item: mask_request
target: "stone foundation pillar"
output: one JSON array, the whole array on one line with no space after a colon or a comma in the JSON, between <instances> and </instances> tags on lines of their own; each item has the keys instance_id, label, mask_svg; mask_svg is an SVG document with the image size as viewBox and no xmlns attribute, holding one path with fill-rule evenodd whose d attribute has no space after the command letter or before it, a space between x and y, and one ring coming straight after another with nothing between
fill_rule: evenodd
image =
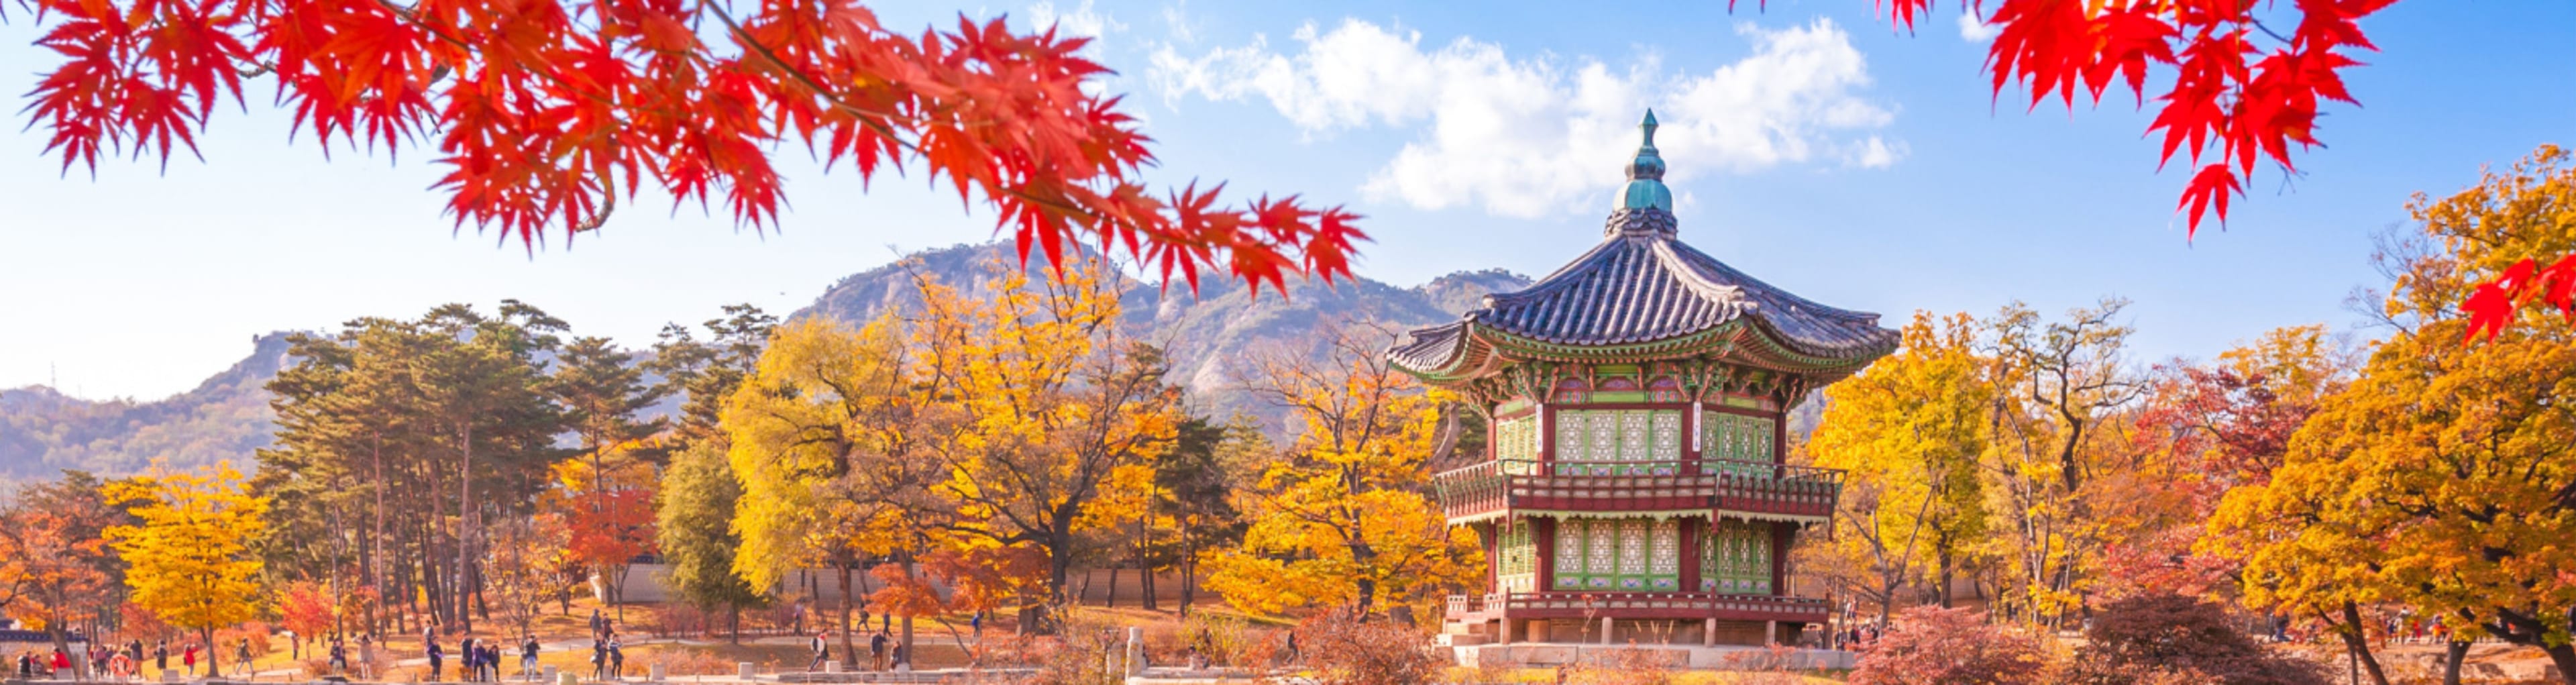
<instances>
[{"instance_id":1,"label":"stone foundation pillar","mask_svg":"<svg viewBox=\"0 0 2576 685\"><path fill-rule=\"evenodd\" d=\"M1612 637L1614 630L1615 623L1612 617L1605 616L1602 618L1601 629L1600 644L1607 645L1614 644Z\"/></svg>"},{"instance_id":2,"label":"stone foundation pillar","mask_svg":"<svg viewBox=\"0 0 2576 685\"><path fill-rule=\"evenodd\" d=\"M1712 647L1717 644L1717 619L1710 618L1704 620L1703 645Z\"/></svg>"},{"instance_id":3,"label":"stone foundation pillar","mask_svg":"<svg viewBox=\"0 0 2576 685\"><path fill-rule=\"evenodd\" d=\"M1764 642L1765 646L1776 646L1778 643L1778 636L1777 631L1779 622L1775 620L1765 622L1765 631Z\"/></svg>"}]
</instances>

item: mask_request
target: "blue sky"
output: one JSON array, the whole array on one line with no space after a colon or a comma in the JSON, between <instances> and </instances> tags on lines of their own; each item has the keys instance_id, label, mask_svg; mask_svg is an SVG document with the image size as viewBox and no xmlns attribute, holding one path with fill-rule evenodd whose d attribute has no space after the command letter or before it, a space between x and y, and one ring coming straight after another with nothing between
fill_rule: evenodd
<instances>
[{"instance_id":1,"label":"blue sky","mask_svg":"<svg viewBox=\"0 0 2576 685\"><path fill-rule=\"evenodd\" d=\"M2139 360L2208 355L2274 326L2321 322L2347 328L2346 293L2375 279L2365 262L2372 232L2403 223L2410 193L2448 193L2548 142L2576 143L2576 4L2555 2L2403 1L2363 25L2384 51L2348 77L2364 107L2332 106L2296 180L2265 169L2228 225L2187 242L2173 206L2183 172L2156 173L2145 115L2123 100L2074 112L1989 100L1976 32L1945 11L1908 37L1872 17L1867 0L1778 0L1728 13L1720 0L1586 4L1360 2L1236 3L1153 1L1035 5L876 4L890 25L911 26L1000 13L1101 36L1095 52L1160 144L1159 181L1230 180L1233 189L1299 193L1368 214L1363 275L1408 286L1451 271L1498 267L1543 274L1595 242L1640 108L1657 107L1685 240L1755 275L1825 303L1901 316L1913 310L1989 312L2015 298L2051 312L2113 294L2131 298ZM290 142L284 114L259 105L220 109L198 160L104 162L95 174L59 175L39 129L0 133L0 217L0 388L48 381L83 396L153 398L184 390L244 355L257 332L322 328L359 315L413 316L438 303L526 299L592 333L643 346L664 322L704 320L722 304L747 301L781 312L803 305L838 277L883 263L902 251L988 239L991 221L913 180L883 177L871 189L785 153L792 210L766 235L647 196L596 233L534 253L449 225L425 150L409 150L399 162ZM18 14L0 30L0 91L19 97L53 58L29 46L35 26Z\"/></svg>"}]
</instances>

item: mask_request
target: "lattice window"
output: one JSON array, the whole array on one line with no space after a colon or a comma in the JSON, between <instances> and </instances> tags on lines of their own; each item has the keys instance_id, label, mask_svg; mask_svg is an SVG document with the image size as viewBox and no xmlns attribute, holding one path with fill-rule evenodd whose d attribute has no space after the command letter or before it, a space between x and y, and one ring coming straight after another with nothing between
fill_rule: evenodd
<instances>
[{"instance_id":1,"label":"lattice window","mask_svg":"<svg viewBox=\"0 0 2576 685\"><path fill-rule=\"evenodd\" d=\"M1512 575L1533 573L1535 569L1535 547L1532 539L1530 521L1516 521L1498 537L1497 544L1500 556L1496 571L1498 575Z\"/></svg>"},{"instance_id":2,"label":"lattice window","mask_svg":"<svg viewBox=\"0 0 2576 685\"><path fill-rule=\"evenodd\" d=\"M1702 555L1703 570L1701 587L1705 591L1744 594L1767 594L1771 592L1771 528L1768 524L1726 521L1713 527L1704 545Z\"/></svg>"},{"instance_id":3,"label":"lattice window","mask_svg":"<svg viewBox=\"0 0 2576 685\"><path fill-rule=\"evenodd\" d=\"M1620 436L1619 454L1622 461L1642 462L1651 460L1650 451L1650 421L1646 411L1623 411L1618 413Z\"/></svg>"},{"instance_id":4,"label":"lattice window","mask_svg":"<svg viewBox=\"0 0 2576 685\"><path fill-rule=\"evenodd\" d=\"M1555 574L1562 579L1572 579L1581 574L1584 568L1584 557L1585 521L1578 519L1558 520L1556 537Z\"/></svg>"},{"instance_id":5,"label":"lattice window","mask_svg":"<svg viewBox=\"0 0 2576 685\"><path fill-rule=\"evenodd\" d=\"M1674 412L1654 412L1652 418L1652 451L1651 458L1656 461L1680 461L1682 457L1681 438L1681 414Z\"/></svg>"},{"instance_id":6,"label":"lattice window","mask_svg":"<svg viewBox=\"0 0 2576 685\"><path fill-rule=\"evenodd\" d=\"M1646 522L1641 519L1630 519L1622 521L1619 530L1619 557L1617 573L1624 575L1641 575L1647 572L1647 537Z\"/></svg>"},{"instance_id":7,"label":"lattice window","mask_svg":"<svg viewBox=\"0 0 2576 685\"><path fill-rule=\"evenodd\" d=\"M1591 461L1611 461L1619 459L1618 445L1617 412L1587 412L1589 441L1587 453ZM1596 473L1606 473L1607 469L1596 469Z\"/></svg>"},{"instance_id":8,"label":"lattice window","mask_svg":"<svg viewBox=\"0 0 2576 685\"><path fill-rule=\"evenodd\" d=\"M1652 528L1650 545L1651 549L1649 572L1658 575L1679 573L1679 545L1678 522L1670 519L1656 521Z\"/></svg>"},{"instance_id":9,"label":"lattice window","mask_svg":"<svg viewBox=\"0 0 2576 685\"><path fill-rule=\"evenodd\" d=\"M1587 542L1586 571L1597 574L1612 574L1615 568L1616 536L1615 525L1605 521L1591 526Z\"/></svg>"},{"instance_id":10,"label":"lattice window","mask_svg":"<svg viewBox=\"0 0 2576 685\"><path fill-rule=\"evenodd\" d=\"M1557 417L1555 429L1557 441L1556 459L1563 461L1587 461L1585 434L1588 420L1587 412L1562 412Z\"/></svg>"}]
</instances>

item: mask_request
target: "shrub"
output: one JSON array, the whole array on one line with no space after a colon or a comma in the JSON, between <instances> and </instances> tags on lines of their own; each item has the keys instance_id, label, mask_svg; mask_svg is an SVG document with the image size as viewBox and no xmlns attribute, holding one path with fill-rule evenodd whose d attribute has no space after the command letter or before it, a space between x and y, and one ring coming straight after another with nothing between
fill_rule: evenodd
<instances>
[{"instance_id":1,"label":"shrub","mask_svg":"<svg viewBox=\"0 0 2576 685\"><path fill-rule=\"evenodd\" d=\"M2330 681L2314 662L2269 650L2236 627L2220 606L2194 598L2171 594L2149 594L2118 600L2100 608L2087 632L2087 644L2076 654L2070 680L2089 685L2147 685L2168 674L2193 682L2233 685L2327 685Z\"/></svg>"},{"instance_id":2,"label":"shrub","mask_svg":"<svg viewBox=\"0 0 2576 685\"><path fill-rule=\"evenodd\" d=\"M1982 612L1924 606L1910 609L1899 615L1888 633L1860 660L1849 681L1853 685L2034 685L2045 681L2049 659L2040 639L2015 629L1989 624Z\"/></svg>"},{"instance_id":3,"label":"shrub","mask_svg":"<svg viewBox=\"0 0 2576 685\"><path fill-rule=\"evenodd\" d=\"M1448 661L1434 650L1425 632L1388 621L1371 621L1334 610L1301 623L1296 630L1300 658L1322 685L1411 685L1430 682L1443 673Z\"/></svg>"},{"instance_id":4,"label":"shrub","mask_svg":"<svg viewBox=\"0 0 2576 685\"><path fill-rule=\"evenodd\" d=\"M1225 666L1248 665L1267 665L1268 650L1261 649L1263 637L1254 631L1247 620L1203 612L1193 612L1182 621L1179 632L1183 639L1185 648L1192 643L1204 641L1210 665Z\"/></svg>"}]
</instances>

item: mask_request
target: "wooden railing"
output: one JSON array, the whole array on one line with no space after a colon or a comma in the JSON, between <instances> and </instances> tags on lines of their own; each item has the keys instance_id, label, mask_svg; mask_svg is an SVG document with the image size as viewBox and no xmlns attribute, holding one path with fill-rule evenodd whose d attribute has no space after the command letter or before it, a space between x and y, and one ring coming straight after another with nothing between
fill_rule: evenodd
<instances>
[{"instance_id":1,"label":"wooden railing","mask_svg":"<svg viewBox=\"0 0 2576 685\"><path fill-rule=\"evenodd\" d=\"M1471 465L1435 475L1435 485L1446 514L1454 519L1512 509L1594 511L1702 509L1805 516L1830 516L1839 493L1842 470L1769 463L1720 460L1647 462L1587 462L1496 460Z\"/></svg>"},{"instance_id":2,"label":"wooden railing","mask_svg":"<svg viewBox=\"0 0 2576 685\"><path fill-rule=\"evenodd\" d=\"M1829 603L1821 598L1691 592L1513 592L1479 596L1451 595L1448 599L1447 621L1471 622L1509 618L1623 618L1765 620L1822 622L1829 612Z\"/></svg>"}]
</instances>

